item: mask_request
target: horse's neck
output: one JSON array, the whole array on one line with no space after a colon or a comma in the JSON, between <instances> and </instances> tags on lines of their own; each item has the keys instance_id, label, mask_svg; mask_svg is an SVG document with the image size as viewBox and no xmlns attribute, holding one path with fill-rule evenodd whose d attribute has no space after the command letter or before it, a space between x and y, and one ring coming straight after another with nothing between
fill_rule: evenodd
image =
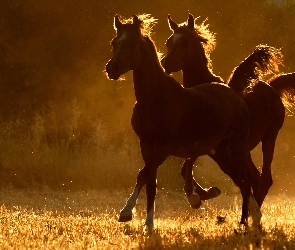
<instances>
[{"instance_id":1,"label":"horse's neck","mask_svg":"<svg viewBox=\"0 0 295 250\"><path fill-rule=\"evenodd\" d=\"M164 82L168 77L163 70L158 62L157 58L146 44L141 45L141 60L138 67L133 70L133 75L135 95L136 97L137 103L141 103L145 104L150 102L155 97L162 93L162 90Z\"/></svg>"},{"instance_id":2,"label":"horse's neck","mask_svg":"<svg viewBox=\"0 0 295 250\"><path fill-rule=\"evenodd\" d=\"M244 94L243 93L246 88L250 83L249 79L243 75L241 75L235 72L236 73L232 75L228 81L228 86L229 86L233 89L240 94Z\"/></svg>"},{"instance_id":3,"label":"horse's neck","mask_svg":"<svg viewBox=\"0 0 295 250\"><path fill-rule=\"evenodd\" d=\"M194 69L184 69L183 72L183 83L184 87L191 87L199 85L204 83L215 82L220 82L221 80L221 79L215 76L209 71L203 72L205 71L198 73L196 69L196 68Z\"/></svg>"},{"instance_id":4,"label":"horse's neck","mask_svg":"<svg viewBox=\"0 0 295 250\"><path fill-rule=\"evenodd\" d=\"M219 77L213 74L211 70L209 69L207 61L196 53L193 58L192 62L187 62L183 70L183 83L184 87L191 87L199 85L204 83L215 82L223 82L222 78Z\"/></svg>"}]
</instances>

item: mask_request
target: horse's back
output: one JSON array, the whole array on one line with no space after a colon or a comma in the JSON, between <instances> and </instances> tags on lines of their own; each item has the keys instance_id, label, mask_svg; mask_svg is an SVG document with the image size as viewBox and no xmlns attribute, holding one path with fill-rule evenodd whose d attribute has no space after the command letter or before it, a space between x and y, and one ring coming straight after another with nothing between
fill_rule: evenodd
<instances>
[{"instance_id":1,"label":"horse's back","mask_svg":"<svg viewBox=\"0 0 295 250\"><path fill-rule=\"evenodd\" d=\"M210 137L217 142L230 137L237 137L237 140L246 142L249 129L249 111L242 97L226 85L218 83L207 83L186 90L189 97L187 98L188 112L188 116L185 120L186 123L184 127L188 127L188 130L196 132L196 136L203 136L205 141Z\"/></svg>"},{"instance_id":2,"label":"horse's back","mask_svg":"<svg viewBox=\"0 0 295 250\"><path fill-rule=\"evenodd\" d=\"M288 84L293 82L294 84L295 80L295 72L293 72L291 73L278 75L270 79L269 82L272 87L276 89L280 85L284 85L284 88L289 86L288 85Z\"/></svg>"},{"instance_id":3,"label":"horse's back","mask_svg":"<svg viewBox=\"0 0 295 250\"><path fill-rule=\"evenodd\" d=\"M249 116L248 109L242 97L227 85L222 83L206 83L186 90L190 93L191 98L189 98L191 102L198 106L202 105L206 109L210 110L216 115L220 116L221 120L225 119L228 120L236 116L240 116L246 119L250 119L247 117Z\"/></svg>"}]
</instances>

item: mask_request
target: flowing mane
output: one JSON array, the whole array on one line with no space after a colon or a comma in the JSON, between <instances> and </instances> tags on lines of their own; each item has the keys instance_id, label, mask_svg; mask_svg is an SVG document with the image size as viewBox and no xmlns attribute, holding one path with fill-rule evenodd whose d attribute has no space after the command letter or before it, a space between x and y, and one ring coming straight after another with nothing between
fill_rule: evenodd
<instances>
[{"instance_id":1,"label":"flowing mane","mask_svg":"<svg viewBox=\"0 0 295 250\"><path fill-rule=\"evenodd\" d=\"M140 26L141 34L144 36L146 36L150 37L153 32L153 28L157 23L158 19L157 19L153 17L149 14L139 14L141 15L137 15L140 21ZM124 24L128 24L132 25L133 18L123 19L121 16L120 18L121 22ZM116 26L114 26L114 29L117 30Z\"/></svg>"},{"instance_id":2,"label":"flowing mane","mask_svg":"<svg viewBox=\"0 0 295 250\"><path fill-rule=\"evenodd\" d=\"M195 31L197 35L197 36L200 40L201 41L205 51L206 55L210 56L210 53L215 49L216 45L216 34L210 31L209 28L209 24L205 24L206 20L207 22L207 17L205 21L204 21L199 25L195 25Z\"/></svg>"},{"instance_id":3,"label":"flowing mane","mask_svg":"<svg viewBox=\"0 0 295 250\"><path fill-rule=\"evenodd\" d=\"M156 55L157 55L157 59L159 59L162 57L162 53L158 51L155 45L153 39L152 41L151 36L154 32L153 29L156 24L158 23L158 19L157 19L153 17L149 14L139 14L141 15L137 15L139 19L140 23L140 27L141 35L144 36L144 37L149 44L153 51L155 51ZM128 18L122 19L124 18L120 17L122 24L126 24L132 26L133 17L132 19L132 17L127 19ZM117 30L117 29L114 23L114 29Z\"/></svg>"},{"instance_id":4,"label":"flowing mane","mask_svg":"<svg viewBox=\"0 0 295 250\"><path fill-rule=\"evenodd\" d=\"M252 90L252 89L261 79L264 76L278 71L278 65L282 63L282 59L283 55L282 55L280 50L266 45L258 45L255 49L251 55L250 55L235 68L230 76L228 81L228 85L233 88L239 93L244 94Z\"/></svg>"},{"instance_id":5,"label":"flowing mane","mask_svg":"<svg viewBox=\"0 0 295 250\"><path fill-rule=\"evenodd\" d=\"M199 25L195 24L194 29L197 40L201 45L203 47L206 60L207 60L207 64L208 68L212 71L213 67L212 60L211 62L210 55L215 48L216 46L216 34L210 31L209 28L209 24L206 24L207 18ZM188 23L184 23L180 25L183 26L188 27Z\"/></svg>"}]
</instances>

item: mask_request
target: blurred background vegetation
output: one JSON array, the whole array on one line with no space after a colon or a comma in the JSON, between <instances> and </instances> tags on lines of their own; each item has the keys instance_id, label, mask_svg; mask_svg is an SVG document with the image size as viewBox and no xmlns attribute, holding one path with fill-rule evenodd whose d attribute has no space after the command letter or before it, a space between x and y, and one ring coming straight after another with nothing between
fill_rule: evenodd
<instances>
[{"instance_id":1,"label":"blurred background vegetation","mask_svg":"<svg viewBox=\"0 0 295 250\"><path fill-rule=\"evenodd\" d=\"M211 31L216 32L217 46L211 57L214 68L214 73L226 80L234 68L251 53L255 46L262 43L281 48L284 55L284 66L279 69L286 73L295 71L295 1L253 0L244 1L228 0L182 0L119 1L103 0L62 0L2 0L0 8L0 134L0 182L2 186L10 185L18 188L48 186L55 189L119 189L133 187L139 169L143 167L137 138L131 128L130 121L133 105L135 101L131 73L126 73L126 80L117 82L108 80L104 72L105 63L111 58L110 40L114 37L113 18L115 14L128 18L134 14L149 13L159 21L154 30L153 38L160 52L166 53L165 41L171 34L167 22L168 12L177 23L185 22L189 13L199 17L200 23L208 17ZM271 193L286 193L294 196L295 132L295 120L290 112L277 141L276 151L273 165L274 183ZM203 157L196 163L195 178L206 187L216 185L226 192L237 192L232 183L209 158ZM170 157L159 170L158 187L166 189L182 190L183 182L179 176L179 171L183 160ZM261 151L258 147L252 154L259 168L261 164ZM176 79L181 79L181 75L175 74Z\"/></svg>"}]
</instances>

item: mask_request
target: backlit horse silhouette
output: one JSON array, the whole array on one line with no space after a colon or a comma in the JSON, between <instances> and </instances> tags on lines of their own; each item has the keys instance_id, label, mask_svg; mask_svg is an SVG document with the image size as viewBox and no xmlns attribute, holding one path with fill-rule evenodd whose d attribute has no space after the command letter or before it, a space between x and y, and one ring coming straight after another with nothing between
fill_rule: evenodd
<instances>
[{"instance_id":1,"label":"backlit horse silhouette","mask_svg":"<svg viewBox=\"0 0 295 250\"><path fill-rule=\"evenodd\" d=\"M262 45L257 47L251 55L247 58L234 70L232 75L227 84L242 96L248 107L250 114L250 131L248 145L249 150L254 149L262 141L263 163L261 175L256 168L252 166L250 170L254 195L260 208L272 184L271 165L273 158L275 143L278 133L284 122L285 110L282 100L279 96L287 96L285 104L295 103L294 98L295 81L293 74L285 75L281 76L269 84L259 80L263 74L276 70L282 56L279 51L274 48ZM166 56L162 58L162 63L167 73L183 70L183 86L190 87L212 81L217 78L212 72L211 62L209 56L215 42L215 38L206 25L195 26L194 17L190 14L186 25L179 25L173 21L168 14L168 22L170 27L173 31L173 35L167 40L168 51ZM204 194L205 199L215 197L204 190L196 183L196 192ZM182 172L185 172L185 168L193 163L195 159L185 161ZM215 155L209 155L220 165L224 162ZM279 80L284 80L285 84L278 83Z\"/></svg>"},{"instance_id":2,"label":"backlit horse silhouette","mask_svg":"<svg viewBox=\"0 0 295 250\"><path fill-rule=\"evenodd\" d=\"M139 18L135 14L132 19L123 23L116 14L114 22L114 26L117 34L111 43L113 47L113 55L106 66L106 71L110 79L116 80L125 73L133 69L133 77L136 100L131 121L133 128L140 140L141 152L145 165L139 172L134 190L120 214L119 222L132 220L132 210L135 206L140 190L146 184L147 206L147 214L145 224L149 228L153 228L154 222L154 204L156 193L156 185L157 169L169 155L185 158L196 158L202 155L217 152L222 155L225 162L223 169L240 189L243 199L242 208L241 223L247 224L249 206L255 222L259 223L261 216L259 208L251 193L251 185L247 173L251 159L250 153L246 147L249 128L249 112L244 101L234 90L223 84L203 84L190 89L183 88L176 80L166 74L160 64L154 43L149 38L149 31L154 22L147 14ZM186 168L184 189L189 202L193 208L198 208L201 203L199 196L193 193L193 186L192 165Z\"/></svg>"}]
</instances>

